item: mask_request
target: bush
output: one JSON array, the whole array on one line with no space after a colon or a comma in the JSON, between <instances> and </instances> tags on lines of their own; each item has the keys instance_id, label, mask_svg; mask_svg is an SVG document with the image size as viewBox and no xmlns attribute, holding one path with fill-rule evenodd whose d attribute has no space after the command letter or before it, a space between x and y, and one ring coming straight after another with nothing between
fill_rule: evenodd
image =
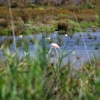
<instances>
[{"instance_id":1,"label":"bush","mask_svg":"<svg viewBox=\"0 0 100 100\"><path fill-rule=\"evenodd\" d=\"M5 29L2 29L1 27L0 31L0 35L8 35L9 34L9 30Z\"/></svg>"},{"instance_id":2,"label":"bush","mask_svg":"<svg viewBox=\"0 0 100 100\"><path fill-rule=\"evenodd\" d=\"M67 19L67 15L62 14L58 14L57 19L58 20L60 20Z\"/></svg>"},{"instance_id":3,"label":"bush","mask_svg":"<svg viewBox=\"0 0 100 100\"><path fill-rule=\"evenodd\" d=\"M92 9L95 7L92 3L87 2L85 6L85 8Z\"/></svg>"},{"instance_id":4,"label":"bush","mask_svg":"<svg viewBox=\"0 0 100 100\"><path fill-rule=\"evenodd\" d=\"M15 8L19 6L18 5L16 2L12 2L14 3L11 3L11 8Z\"/></svg>"},{"instance_id":5,"label":"bush","mask_svg":"<svg viewBox=\"0 0 100 100\"><path fill-rule=\"evenodd\" d=\"M63 30L67 31L68 30L68 26L67 22L61 21L59 22L58 23L57 27L58 31Z\"/></svg>"},{"instance_id":6,"label":"bush","mask_svg":"<svg viewBox=\"0 0 100 100\"><path fill-rule=\"evenodd\" d=\"M68 10L72 12L79 13L80 12L80 8L76 6L70 6L69 5Z\"/></svg>"},{"instance_id":7,"label":"bush","mask_svg":"<svg viewBox=\"0 0 100 100\"><path fill-rule=\"evenodd\" d=\"M37 6L35 4L31 3L27 5L29 6L27 7L31 8L35 8Z\"/></svg>"},{"instance_id":8,"label":"bush","mask_svg":"<svg viewBox=\"0 0 100 100\"><path fill-rule=\"evenodd\" d=\"M21 9L20 16L25 23L27 23L30 17L30 12L29 14L28 10L24 9L22 11Z\"/></svg>"},{"instance_id":9,"label":"bush","mask_svg":"<svg viewBox=\"0 0 100 100\"><path fill-rule=\"evenodd\" d=\"M0 7L3 7L4 5L4 3L2 2L0 2Z\"/></svg>"},{"instance_id":10,"label":"bush","mask_svg":"<svg viewBox=\"0 0 100 100\"><path fill-rule=\"evenodd\" d=\"M8 21L5 19L1 18L0 21L0 26L3 27L7 27L8 25Z\"/></svg>"},{"instance_id":11,"label":"bush","mask_svg":"<svg viewBox=\"0 0 100 100\"><path fill-rule=\"evenodd\" d=\"M100 27L100 15L99 13L98 20L98 27Z\"/></svg>"}]
</instances>

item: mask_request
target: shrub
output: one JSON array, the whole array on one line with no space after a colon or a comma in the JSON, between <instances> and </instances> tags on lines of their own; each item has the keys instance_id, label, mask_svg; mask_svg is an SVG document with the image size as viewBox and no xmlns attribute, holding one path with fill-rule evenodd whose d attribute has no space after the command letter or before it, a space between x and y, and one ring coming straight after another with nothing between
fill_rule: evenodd
<instances>
[{"instance_id":1,"label":"shrub","mask_svg":"<svg viewBox=\"0 0 100 100\"><path fill-rule=\"evenodd\" d=\"M98 27L100 27L100 15L99 13L98 20Z\"/></svg>"},{"instance_id":2,"label":"shrub","mask_svg":"<svg viewBox=\"0 0 100 100\"><path fill-rule=\"evenodd\" d=\"M61 21L59 22L58 23L57 27L58 31L63 30L67 31L68 30L68 26L67 22Z\"/></svg>"},{"instance_id":3,"label":"shrub","mask_svg":"<svg viewBox=\"0 0 100 100\"><path fill-rule=\"evenodd\" d=\"M23 20L26 24L27 23L30 17L30 12L29 14L28 10L24 9L22 11L21 9L20 16Z\"/></svg>"},{"instance_id":4,"label":"shrub","mask_svg":"<svg viewBox=\"0 0 100 100\"><path fill-rule=\"evenodd\" d=\"M11 8L15 8L19 6L18 5L17 2L13 2L12 4L11 2Z\"/></svg>"},{"instance_id":5,"label":"shrub","mask_svg":"<svg viewBox=\"0 0 100 100\"><path fill-rule=\"evenodd\" d=\"M92 3L87 2L85 6L85 8L92 9L95 7Z\"/></svg>"},{"instance_id":6,"label":"shrub","mask_svg":"<svg viewBox=\"0 0 100 100\"><path fill-rule=\"evenodd\" d=\"M26 27L25 25L19 23L19 24L16 25L15 29L15 33L16 35L21 34L23 34L23 31L25 31Z\"/></svg>"},{"instance_id":7,"label":"shrub","mask_svg":"<svg viewBox=\"0 0 100 100\"><path fill-rule=\"evenodd\" d=\"M4 3L2 2L0 2L0 7L3 7L4 5Z\"/></svg>"},{"instance_id":8,"label":"shrub","mask_svg":"<svg viewBox=\"0 0 100 100\"><path fill-rule=\"evenodd\" d=\"M81 12L79 13L88 14L94 14L95 16L96 13L97 12L92 9L84 9L79 11Z\"/></svg>"},{"instance_id":9,"label":"shrub","mask_svg":"<svg viewBox=\"0 0 100 100\"><path fill-rule=\"evenodd\" d=\"M0 31L0 35L8 35L9 31L10 30L4 29L1 28Z\"/></svg>"},{"instance_id":10,"label":"shrub","mask_svg":"<svg viewBox=\"0 0 100 100\"><path fill-rule=\"evenodd\" d=\"M84 20L85 18L85 16L81 15L79 15L78 14L77 19L79 22Z\"/></svg>"},{"instance_id":11,"label":"shrub","mask_svg":"<svg viewBox=\"0 0 100 100\"><path fill-rule=\"evenodd\" d=\"M79 13L80 12L80 8L74 5L75 6L70 6L69 5L68 10L72 12Z\"/></svg>"},{"instance_id":12,"label":"shrub","mask_svg":"<svg viewBox=\"0 0 100 100\"><path fill-rule=\"evenodd\" d=\"M7 27L8 25L8 20L1 18L0 19L0 26L3 27Z\"/></svg>"},{"instance_id":13,"label":"shrub","mask_svg":"<svg viewBox=\"0 0 100 100\"><path fill-rule=\"evenodd\" d=\"M58 20L60 20L67 19L67 15L65 15L61 13L62 14L58 14L57 19Z\"/></svg>"},{"instance_id":14,"label":"shrub","mask_svg":"<svg viewBox=\"0 0 100 100\"><path fill-rule=\"evenodd\" d=\"M27 7L31 8L35 8L37 6L35 4L31 3L27 5L29 6Z\"/></svg>"},{"instance_id":15,"label":"shrub","mask_svg":"<svg viewBox=\"0 0 100 100\"><path fill-rule=\"evenodd\" d=\"M16 25L20 25L24 24L24 22L22 18L20 17L16 17L14 21L15 26Z\"/></svg>"}]
</instances>

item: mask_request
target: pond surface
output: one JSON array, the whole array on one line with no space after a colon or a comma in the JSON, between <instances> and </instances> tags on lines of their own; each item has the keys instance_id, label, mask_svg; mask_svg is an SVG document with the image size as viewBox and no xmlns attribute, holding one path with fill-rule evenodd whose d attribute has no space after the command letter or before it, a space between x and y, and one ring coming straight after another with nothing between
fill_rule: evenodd
<instances>
[{"instance_id":1,"label":"pond surface","mask_svg":"<svg viewBox=\"0 0 100 100\"><path fill-rule=\"evenodd\" d=\"M34 35L23 36L22 38L18 36L16 36L16 41L17 45L18 57L19 55L21 59L23 57L25 56L24 52L23 45L26 45L28 48L28 53L29 51L28 55L31 56L29 57L36 56L36 52L34 44L34 41L37 40L39 41L39 45L41 49L42 48L42 44L44 43L47 49L47 53L48 52L51 46L51 43L57 43L60 47L57 51L59 55L60 56L63 50L65 54L71 51L72 51L67 57L63 59L64 63L68 63L68 61L72 62L73 57L74 59L74 64L78 66L81 61L83 62L87 62L89 59L89 57L92 58L94 57L94 54L97 58L100 50L100 33L99 31L95 32L92 32L90 28L90 30L88 29L89 32L82 32L82 34L78 33L74 33L71 37L70 35L66 36L64 35L58 34L58 32L56 31L52 34L47 33ZM8 36L3 36L1 37L0 38L0 44L3 44L6 39L8 39L10 41L9 48L12 53L14 51L14 47L12 39L12 36L6 37ZM2 51L0 51L0 55L3 56L4 56ZM52 56L51 59L53 59ZM87 54L88 52L88 56ZM74 51L74 54L73 52Z\"/></svg>"}]
</instances>

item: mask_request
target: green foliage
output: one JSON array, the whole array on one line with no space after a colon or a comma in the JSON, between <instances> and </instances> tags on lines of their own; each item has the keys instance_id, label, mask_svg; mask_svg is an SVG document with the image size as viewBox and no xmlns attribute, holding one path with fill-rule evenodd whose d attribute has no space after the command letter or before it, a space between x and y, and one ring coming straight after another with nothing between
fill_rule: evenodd
<instances>
[{"instance_id":1,"label":"green foliage","mask_svg":"<svg viewBox=\"0 0 100 100\"><path fill-rule=\"evenodd\" d=\"M80 9L94 9L95 7L95 5L90 2L86 2L84 5L80 5Z\"/></svg>"},{"instance_id":2,"label":"green foliage","mask_svg":"<svg viewBox=\"0 0 100 100\"><path fill-rule=\"evenodd\" d=\"M69 54L65 54L64 49L61 55L56 59L57 61L53 63L57 63L55 64L50 64L50 59L46 54L47 49L44 40L41 41L42 48L37 44L40 42L36 41L35 42L35 48L37 56L34 57L33 56L31 60L27 54L23 59L19 59L19 58L17 55L17 50L16 52L11 54L8 48L4 49L4 48L1 49L5 55L6 59L4 61L1 57L0 60L0 64L1 62L0 69L0 99L3 100L14 100L16 97L16 100L69 100L67 99L76 100L80 100L84 99L85 100L90 100L88 99L95 100L93 99L99 100L100 96L100 71L98 66L100 66L99 62L98 64L99 59L95 59L95 60L93 63L97 66L95 67L91 66L88 62L83 64L83 66L78 70L75 69L74 66L70 65L63 65L63 58L68 56L71 52L67 53ZM23 46L25 52L30 52L28 51L28 47L25 42L24 48Z\"/></svg>"},{"instance_id":3,"label":"green foliage","mask_svg":"<svg viewBox=\"0 0 100 100\"><path fill-rule=\"evenodd\" d=\"M98 20L98 27L100 27L100 15L99 13Z\"/></svg>"},{"instance_id":4,"label":"green foliage","mask_svg":"<svg viewBox=\"0 0 100 100\"><path fill-rule=\"evenodd\" d=\"M44 10L46 9L42 6L40 6L39 8L40 10Z\"/></svg>"},{"instance_id":5,"label":"green foliage","mask_svg":"<svg viewBox=\"0 0 100 100\"><path fill-rule=\"evenodd\" d=\"M62 20L67 19L67 15L65 15L61 13L57 15L57 20Z\"/></svg>"},{"instance_id":6,"label":"green foliage","mask_svg":"<svg viewBox=\"0 0 100 100\"><path fill-rule=\"evenodd\" d=\"M39 100L41 96L43 100L44 100L45 95L44 97L44 95L42 85L43 87L43 74L45 70L45 66L43 65L47 64L40 58L43 56L42 53L44 51L39 52L39 56L38 59L35 59L35 58L31 60L30 59L27 55L24 59L25 60L21 60L18 58L16 58L16 53L12 54L12 57L10 54L9 49L5 50L3 50L6 56L6 60L5 63L6 61L5 65L3 61L4 67L3 65L2 70L0 68L0 71L5 70L4 71L4 73L0 73L0 84L1 82L0 87L0 99L5 100L14 99L16 98L18 100L34 100L32 99ZM26 48L25 50L27 52L28 52ZM39 49L38 47L37 49Z\"/></svg>"},{"instance_id":7,"label":"green foliage","mask_svg":"<svg viewBox=\"0 0 100 100\"><path fill-rule=\"evenodd\" d=\"M55 27L53 26L48 26L50 25L46 26L40 26L39 29L41 32L54 32L55 31Z\"/></svg>"},{"instance_id":8,"label":"green foliage","mask_svg":"<svg viewBox=\"0 0 100 100\"><path fill-rule=\"evenodd\" d=\"M0 29L0 35L8 35L9 34L9 30L7 29Z\"/></svg>"},{"instance_id":9,"label":"green foliage","mask_svg":"<svg viewBox=\"0 0 100 100\"><path fill-rule=\"evenodd\" d=\"M66 9L62 7L56 7L58 8L54 7L42 6L38 6L33 9L29 7L23 8L23 9L19 7L15 8L12 8L13 19L14 21L15 27L20 26L17 24L16 23L20 22L18 23L22 22L22 24L26 24L30 23L34 28L34 26L36 27L40 27L37 29L38 28L33 29L32 33L39 31L37 32L42 31L46 31L44 30L50 31L52 29L54 30L55 26L56 24L60 22L60 24L62 20L66 22L67 23L66 19L67 20L69 20L69 24L75 27L77 27L76 18L78 21L79 22L92 22L96 23L97 21L98 20L94 17L96 14L96 12L92 9L80 9L74 5L75 6L71 6L72 8L69 7L68 10L66 7ZM9 16L9 12L8 8L4 7L0 7L1 14L0 15L0 26L5 28L6 27L10 26L11 25L7 23L10 22ZM49 27L54 27L54 28L47 28L46 30L45 26L46 28L45 24L46 26L47 24L47 27L51 26ZM40 30L40 28L42 25L43 27ZM17 33L21 33L23 32L19 32ZM25 30L27 30L26 28ZM6 19L8 20L5 20Z\"/></svg>"},{"instance_id":10,"label":"green foliage","mask_svg":"<svg viewBox=\"0 0 100 100\"><path fill-rule=\"evenodd\" d=\"M93 26L97 26L95 23L91 22L81 22L79 23L82 28L85 28Z\"/></svg>"},{"instance_id":11,"label":"green foliage","mask_svg":"<svg viewBox=\"0 0 100 100\"><path fill-rule=\"evenodd\" d=\"M24 35L31 34L31 31L27 29L28 30L25 30L22 32Z\"/></svg>"},{"instance_id":12,"label":"green foliage","mask_svg":"<svg viewBox=\"0 0 100 100\"><path fill-rule=\"evenodd\" d=\"M27 7L34 8L37 6L35 4L31 3L27 5L29 6Z\"/></svg>"},{"instance_id":13,"label":"green foliage","mask_svg":"<svg viewBox=\"0 0 100 100\"><path fill-rule=\"evenodd\" d=\"M87 2L85 6L85 8L92 9L96 7L91 3Z\"/></svg>"}]
</instances>

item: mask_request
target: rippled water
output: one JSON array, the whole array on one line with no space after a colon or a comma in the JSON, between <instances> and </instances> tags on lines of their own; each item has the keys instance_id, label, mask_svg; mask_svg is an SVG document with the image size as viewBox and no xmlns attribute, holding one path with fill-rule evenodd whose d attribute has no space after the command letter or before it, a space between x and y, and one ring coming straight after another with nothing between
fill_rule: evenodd
<instances>
[{"instance_id":1,"label":"rippled water","mask_svg":"<svg viewBox=\"0 0 100 100\"><path fill-rule=\"evenodd\" d=\"M69 36L66 37L65 35L59 35L57 31L52 34L45 33L43 34L32 35L24 36L21 38L18 36L16 36L16 42L21 41L20 44L21 45L17 47L18 56L20 56L20 58L24 57L23 45L28 45L29 55L31 57L35 55L36 57L36 52L34 48L35 48L34 43L30 40L34 40L34 39L38 40L40 44L39 45L41 49L42 47L42 42L45 41L45 44L47 48L47 53L50 48L50 44L51 42L56 43L61 47L58 49L57 50L59 54L59 57L64 49L65 50L65 54L71 51L75 50L76 54L75 55L71 53L68 57L64 58L64 63L68 63L69 60L71 62L73 57L74 57L75 63L78 64L80 63L77 63L81 61L84 62L88 61L88 58L86 50L84 45L82 35L81 37L80 33L74 33L73 37L72 38ZM95 32L90 31L88 28L89 32L82 32L87 48L90 58L93 58L94 54L97 58L100 50L100 33L99 31ZM12 40L12 36L6 37L8 36L4 36L0 37L0 43L2 43L3 44L6 39L9 38L11 40ZM10 47L10 51L13 52L14 50L13 42L12 44L11 42L9 49ZM2 50L1 52L0 50L0 55L4 56L3 55ZM47 38L52 38L52 41L50 42L51 41ZM22 41L24 40L25 42Z\"/></svg>"}]
</instances>

